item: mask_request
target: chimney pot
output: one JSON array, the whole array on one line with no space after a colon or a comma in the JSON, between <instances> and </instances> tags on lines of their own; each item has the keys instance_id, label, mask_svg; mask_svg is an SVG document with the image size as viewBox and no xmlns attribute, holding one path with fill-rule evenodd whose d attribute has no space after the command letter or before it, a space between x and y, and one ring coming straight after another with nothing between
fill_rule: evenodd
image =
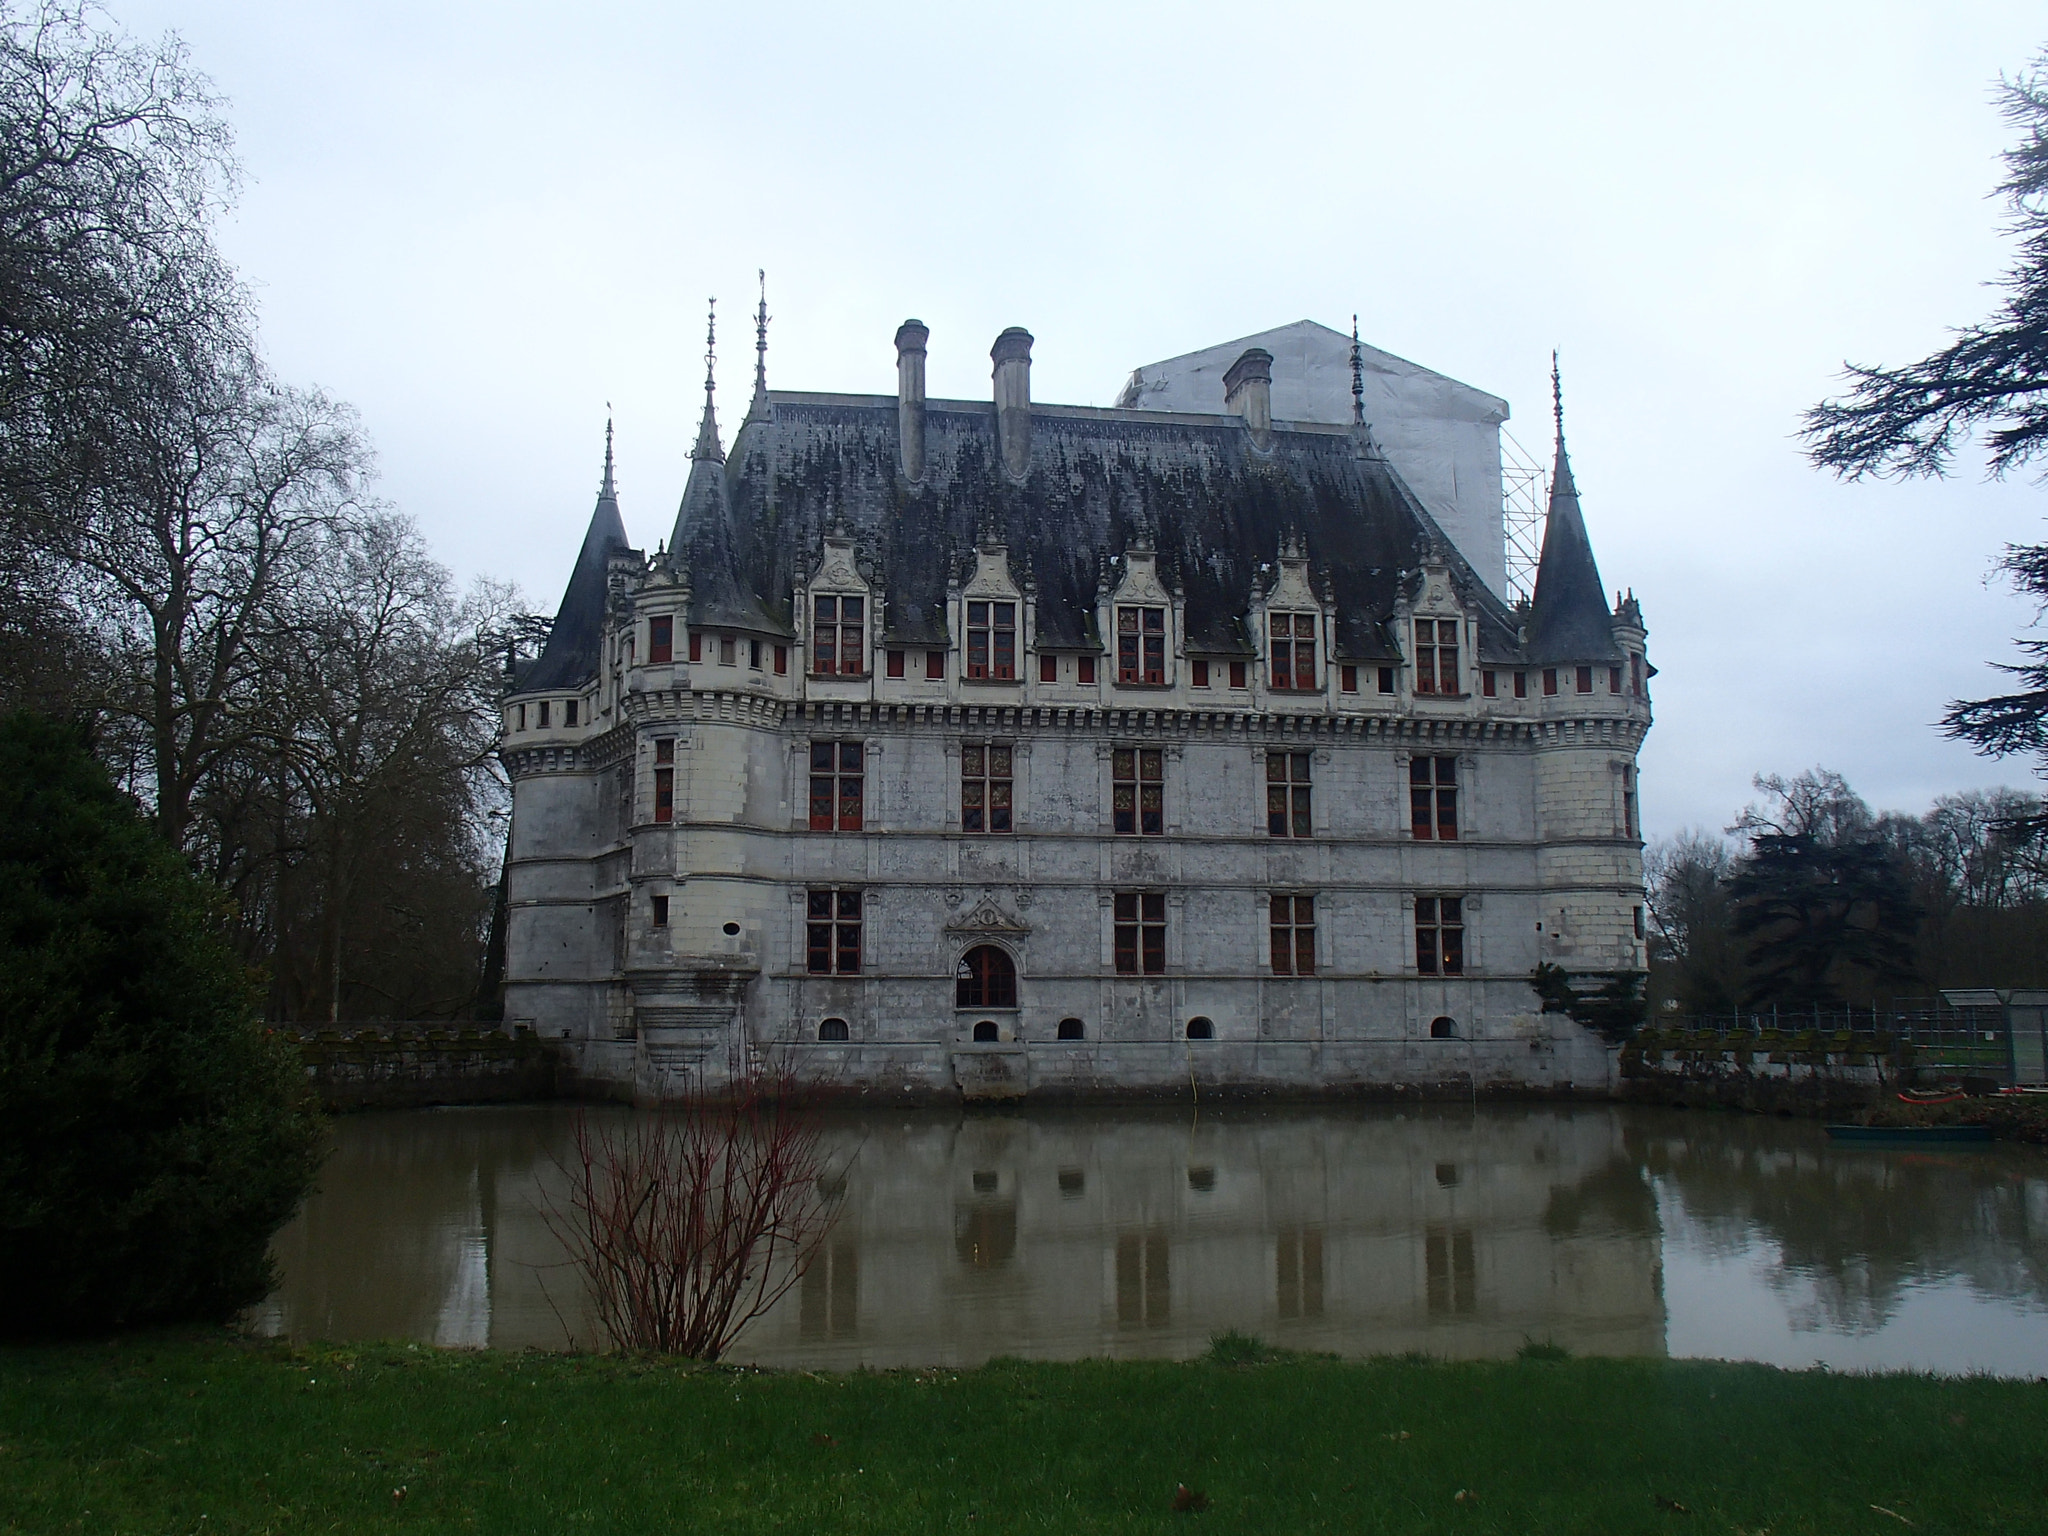
<instances>
[{"instance_id":1,"label":"chimney pot","mask_svg":"<svg viewBox=\"0 0 2048 1536\"><path fill-rule=\"evenodd\" d=\"M1255 347L1246 350L1224 375L1226 410L1241 417L1246 421L1256 446L1262 450L1271 446L1272 438L1271 391L1272 355L1264 349Z\"/></svg>"},{"instance_id":2,"label":"chimney pot","mask_svg":"<svg viewBox=\"0 0 2048 1536\"><path fill-rule=\"evenodd\" d=\"M924 466L925 386L926 345L930 331L920 320L908 319L900 326L895 338L898 358L899 410L899 451L902 470L906 478L913 483L921 479Z\"/></svg>"},{"instance_id":3,"label":"chimney pot","mask_svg":"<svg viewBox=\"0 0 2048 1536\"><path fill-rule=\"evenodd\" d=\"M1021 327L1011 327L1000 333L991 350L998 440L1005 471L1014 480L1025 480L1029 469L1032 430L1029 381L1033 336Z\"/></svg>"}]
</instances>

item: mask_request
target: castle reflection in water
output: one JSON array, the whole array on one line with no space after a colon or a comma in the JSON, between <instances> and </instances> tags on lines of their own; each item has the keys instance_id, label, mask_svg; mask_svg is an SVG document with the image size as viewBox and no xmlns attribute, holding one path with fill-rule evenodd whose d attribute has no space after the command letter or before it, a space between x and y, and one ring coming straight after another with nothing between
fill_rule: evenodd
<instances>
[{"instance_id":1,"label":"castle reflection in water","mask_svg":"<svg viewBox=\"0 0 2048 1536\"><path fill-rule=\"evenodd\" d=\"M1828 1152L1816 1127L1619 1109L1551 1107L1144 1114L1100 1112L873 1116L831 1122L826 1192L838 1216L817 1263L777 1309L743 1337L736 1357L769 1365L814 1367L968 1365L999 1354L1047 1358L1195 1355L1227 1328L1288 1348L1360 1355L1417 1351L1444 1357L1503 1356L1536 1339L1588 1354L1662 1355L1666 1350L1665 1249L1657 1194L1693 1201L1719 1241L1888 1277L1856 1310L1875 1325L1917 1279L1954 1273L2034 1309L2042 1305L2048 1185L2037 1166L1993 1159L1888 1171ZM555 1348L596 1343L579 1289L541 1210L562 1195L574 1109L547 1107L413 1112L342 1119L320 1192L277 1242L285 1284L253 1317L258 1331L298 1338L407 1338L446 1345Z\"/></svg>"}]
</instances>

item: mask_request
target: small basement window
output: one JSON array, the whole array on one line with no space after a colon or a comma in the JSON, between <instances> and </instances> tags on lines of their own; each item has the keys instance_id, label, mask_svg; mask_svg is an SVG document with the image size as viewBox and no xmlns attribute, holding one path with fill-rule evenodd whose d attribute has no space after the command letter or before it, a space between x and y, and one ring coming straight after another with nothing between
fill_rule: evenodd
<instances>
[{"instance_id":1,"label":"small basement window","mask_svg":"<svg viewBox=\"0 0 2048 1536\"><path fill-rule=\"evenodd\" d=\"M834 1017L823 1020L818 1027L818 1038L820 1042L831 1043L842 1043L850 1040L850 1029L847 1021L841 1018Z\"/></svg>"},{"instance_id":2,"label":"small basement window","mask_svg":"<svg viewBox=\"0 0 2048 1536\"><path fill-rule=\"evenodd\" d=\"M977 1022L973 1027L972 1038L977 1043L997 1043L999 1036L998 1027L994 1021L985 1020Z\"/></svg>"},{"instance_id":3,"label":"small basement window","mask_svg":"<svg viewBox=\"0 0 2048 1536\"><path fill-rule=\"evenodd\" d=\"M1209 1017L1197 1015L1188 1020L1185 1031L1186 1038L1193 1040L1210 1040L1214 1038L1214 1023Z\"/></svg>"},{"instance_id":4,"label":"small basement window","mask_svg":"<svg viewBox=\"0 0 2048 1536\"><path fill-rule=\"evenodd\" d=\"M1447 1016L1440 1016L1432 1020L1430 1027L1430 1039L1444 1039L1457 1038L1457 1029L1455 1020Z\"/></svg>"},{"instance_id":5,"label":"small basement window","mask_svg":"<svg viewBox=\"0 0 2048 1536\"><path fill-rule=\"evenodd\" d=\"M1073 1017L1061 1019L1057 1026L1057 1040L1081 1040L1085 1038L1085 1025L1081 1019Z\"/></svg>"}]
</instances>

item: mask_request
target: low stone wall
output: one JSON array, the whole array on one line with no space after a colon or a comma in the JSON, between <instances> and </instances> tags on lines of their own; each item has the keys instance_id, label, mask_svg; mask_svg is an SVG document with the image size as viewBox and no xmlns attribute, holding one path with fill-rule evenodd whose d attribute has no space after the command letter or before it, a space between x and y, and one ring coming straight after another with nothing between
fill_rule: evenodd
<instances>
[{"instance_id":1,"label":"low stone wall","mask_svg":"<svg viewBox=\"0 0 2048 1536\"><path fill-rule=\"evenodd\" d=\"M1568 1026L1562 1034L1481 1040L1090 1042L1045 1041L968 1044L936 1042L779 1042L756 1047L760 1066L787 1070L819 1096L870 1102L988 1101L1063 1102L1216 1099L1612 1097L1618 1087L1614 1053L1587 1032ZM646 1101L672 1096L689 1080L631 1040L565 1043L565 1092Z\"/></svg>"},{"instance_id":2,"label":"low stone wall","mask_svg":"<svg viewBox=\"0 0 2048 1536\"><path fill-rule=\"evenodd\" d=\"M1723 1107L1758 1113L1843 1118L1870 1106L1910 1081L1913 1074L1896 1052L1872 1048L1874 1043L1821 1037L1773 1043L1743 1034L1664 1036L1649 1030L1630 1043L1620 1055L1618 1081L1619 1096L1628 1100L1695 1107Z\"/></svg>"},{"instance_id":3,"label":"low stone wall","mask_svg":"<svg viewBox=\"0 0 2048 1536\"><path fill-rule=\"evenodd\" d=\"M334 1111L523 1101L550 1098L557 1092L561 1056L556 1046L539 1038L531 1029L487 1030L442 1026L393 1024L298 1032L308 1078L324 1107Z\"/></svg>"}]
</instances>

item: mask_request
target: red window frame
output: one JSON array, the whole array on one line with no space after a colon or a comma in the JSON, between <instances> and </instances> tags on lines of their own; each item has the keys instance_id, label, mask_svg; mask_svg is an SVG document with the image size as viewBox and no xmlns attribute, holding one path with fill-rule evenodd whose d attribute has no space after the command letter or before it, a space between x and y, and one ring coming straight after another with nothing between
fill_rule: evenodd
<instances>
[{"instance_id":1,"label":"red window frame","mask_svg":"<svg viewBox=\"0 0 2048 1536\"><path fill-rule=\"evenodd\" d=\"M1418 755L1410 759L1409 768L1412 834L1415 840L1453 841L1459 838L1457 758L1451 755Z\"/></svg>"},{"instance_id":2,"label":"red window frame","mask_svg":"<svg viewBox=\"0 0 2048 1536\"><path fill-rule=\"evenodd\" d=\"M1558 673L1556 668L1545 668L1543 672L1543 692L1545 696L1555 696L1558 692Z\"/></svg>"},{"instance_id":3,"label":"red window frame","mask_svg":"<svg viewBox=\"0 0 2048 1536\"><path fill-rule=\"evenodd\" d=\"M1436 897L1418 896L1415 901L1416 964L1420 975L1463 975L1464 929L1461 897L1441 896Z\"/></svg>"},{"instance_id":4,"label":"red window frame","mask_svg":"<svg viewBox=\"0 0 2048 1536\"><path fill-rule=\"evenodd\" d=\"M1052 654L1042 654L1039 659L1039 682L1044 683L1056 683L1058 679L1058 657Z\"/></svg>"},{"instance_id":5,"label":"red window frame","mask_svg":"<svg viewBox=\"0 0 2048 1536\"><path fill-rule=\"evenodd\" d=\"M1307 752L1269 751L1266 755L1268 834L1274 837L1306 839L1312 836L1311 754Z\"/></svg>"},{"instance_id":6,"label":"red window frame","mask_svg":"<svg viewBox=\"0 0 2048 1536\"><path fill-rule=\"evenodd\" d=\"M887 677L893 679L903 679L906 674L905 651L893 649L886 652L885 663Z\"/></svg>"},{"instance_id":7,"label":"red window frame","mask_svg":"<svg viewBox=\"0 0 2048 1536\"><path fill-rule=\"evenodd\" d=\"M1120 606L1116 609L1118 684L1130 686L1163 686L1165 682L1165 609L1160 607Z\"/></svg>"},{"instance_id":8,"label":"red window frame","mask_svg":"<svg viewBox=\"0 0 2048 1536\"><path fill-rule=\"evenodd\" d=\"M1415 677L1414 690L1417 694L1460 695L1462 683L1459 671L1459 621L1422 618L1414 620L1415 644Z\"/></svg>"},{"instance_id":9,"label":"red window frame","mask_svg":"<svg viewBox=\"0 0 2048 1536\"><path fill-rule=\"evenodd\" d=\"M1358 691L1358 667L1354 664L1345 664L1340 669L1340 687L1342 692L1355 695Z\"/></svg>"},{"instance_id":10,"label":"red window frame","mask_svg":"<svg viewBox=\"0 0 2048 1536\"><path fill-rule=\"evenodd\" d=\"M1081 685L1093 686L1096 682L1096 672L1097 658L1092 654L1083 654L1077 658L1077 682Z\"/></svg>"},{"instance_id":11,"label":"red window frame","mask_svg":"<svg viewBox=\"0 0 2048 1536\"><path fill-rule=\"evenodd\" d=\"M1163 749L1114 748L1112 752L1112 817L1114 834L1124 836L1163 835Z\"/></svg>"},{"instance_id":12,"label":"red window frame","mask_svg":"<svg viewBox=\"0 0 2048 1536\"><path fill-rule=\"evenodd\" d=\"M774 670L777 675L786 675L788 671L788 646L784 644L777 644L774 648Z\"/></svg>"},{"instance_id":13,"label":"red window frame","mask_svg":"<svg viewBox=\"0 0 2048 1536\"><path fill-rule=\"evenodd\" d=\"M1589 665L1578 665L1575 670L1575 678L1576 690L1579 694L1590 694L1593 690L1593 668Z\"/></svg>"},{"instance_id":14,"label":"red window frame","mask_svg":"<svg viewBox=\"0 0 2048 1536\"><path fill-rule=\"evenodd\" d=\"M1209 672L1209 662L1205 660L1196 660L1190 663L1190 682L1192 687L1205 688L1210 687Z\"/></svg>"},{"instance_id":15,"label":"red window frame","mask_svg":"<svg viewBox=\"0 0 2048 1536\"><path fill-rule=\"evenodd\" d=\"M962 746L961 828L964 833L1004 834L1012 831L1014 747L989 743L967 743Z\"/></svg>"},{"instance_id":16,"label":"red window frame","mask_svg":"<svg viewBox=\"0 0 2048 1536\"><path fill-rule=\"evenodd\" d=\"M989 600L968 600L967 605L965 676L971 680L1012 681L1016 675L1016 607L1014 603Z\"/></svg>"},{"instance_id":17,"label":"red window frame","mask_svg":"<svg viewBox=\"0 0 2048 1536\"><path fill-rule=\"evenodd\" d=\"M1017 1005L1017 981L1015 965L1010 956L998 946L984 944L968 949L956 967L956 1007L962 1009L1014 1009Z\"/></svg>"},{"instance_id":18,"label":"red window frame","mask_svg":"<svg viewBox=\"0 0 2048 1536\"><path fill-rule=\"evenodd\" d=\"M813 594L811 670L813 676L858 676L866 673L865 624L865 599L858 595L834 594Z\"/></svg>"},{"instance_id":19,"label":"red window frame","mask_svg":"<svg viewBox=\"0 0 2048 1536\"><path fill-rule=\"evenodd\" d=\"M1166 898L1164 892L1116 892L1113 897L1113 954L1116 973L1157 975L1165 973L1165 938Z\"/></svg>"},{"instance_id":20,"label":"red window frame","mask_svg":"<svg viewBox=\"0 0 2048 1536\"><path fill-rule=\"evenodd\" d=\"M702 638L701 633L693 630L688 633L688 660L694 664L702 661Z\"/></svg>"},{"instance_id":21,"label":"red window frame","mask_svg":"<svg viewBox=\"0 0 2048 1536\"><path fill-rule=\"evenodd\" d=\"M833 740L811 742L809 829L813 831L840 832L861 831L864 825L864 743L860 741Z\"/></svg>"},{"instance_id":22,"label":"red window frame","mask_svg":"<svg viewBox=\"0 0 2048 1536\"><path fill-rule=\"evenodd\" d=\"M1316 974L1314 895L1276 894L1270 897L1269 931L1271 964L1274 974L1309 976Z\"/></svg>"},{"instance_id":23,"label":"red window frame","mask_svg":"<svg viewBox=\"0 0 2048 1536\"><path fill-rule=\"evenodd\" d=\"M673 616L662 615L649 618L649 664L673 663Z\"/></svg>"},{"instance_id":24,"label":"red window frame","mask_svg":"<svg viewBox=\"0 0 2048 1536\"><path fill-rule=\"evenodd\" d=\"M1319 686L1316 664L1316 620L1314 615L1305 613L1274 613L1268 615L1270 654L1269 677L1272 688L1282 691L1313 691Z\"/></svg>"},{"instance_id":25,"label":"red window frame","mask_svg":"<svg viewBox=\"0 0 2048 1536\"><path fill-rule=\"evenodd\" d=\"M925 675L927 680L945 680L945 652L941 650L928 650L925 654Z\"/></svg>"},{"instance_id":26,"label":"red window frame","mask_svg":"<svg viewBox=\"0 0 2048 1536\"><path fill-rule=\"evenodd\" d=\"M811 974L859 975L862 957L862 893L856 889L814 889L807 892L806 929L806 969Z\"/></svg>"}]
</instances>

